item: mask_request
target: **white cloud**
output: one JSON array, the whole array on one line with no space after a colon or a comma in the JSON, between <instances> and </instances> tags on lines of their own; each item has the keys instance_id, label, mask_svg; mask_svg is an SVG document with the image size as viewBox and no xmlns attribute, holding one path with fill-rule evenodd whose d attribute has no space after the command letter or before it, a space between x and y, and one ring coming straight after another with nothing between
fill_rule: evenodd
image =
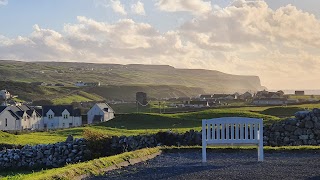
<instances>
[{"instance_id":1,"label":"white cloud","mask_svg":"<svg viewBox=\"0 0 320 180\"><path fill-rule=\"evenodd\" d=\"M132 5L131 8L131 9L134 14L143 15L145 16L146 14L144 7L144 4L140 1L136 2L138 3Z\"/></svg>"},{"instance_id":2,"label":"white cloud","mask_svg":"<svg viewBox=\"0 0 320 180\"><path fill-rule=\"evenodd\" d=\"M207 2L202 0L156 0L158 1L156 4L160 10L171 12L176 12L183 11L190 12L197 15L207 13L211 11L212 11L212 9L211 2Z\"/></svg>"},{"instance_id":3,"label":"white cloud","mask_svg":"<svg viewBox=\"0 0 320 180\"><path fill-rule=\"evenodd\" d=\"M111 7L113 10L113 11L122 15L127 15L127 13L123 4L121 4L120 0L110 0L111 6Z\"/></svg>"},{"instance_id":4,"label":"white cloud","mask_svg":"<svg viewBox=\"0 0 320 180\"><path fill-rule=\"evenodd\" d=\"M8 4L8 0L0 0L0 6L3 5L7 5Z\"/></svg>"},{"instance_id":5,"label":"white cloud","mask_svg":"<svg viewBox=\"0 0 320 180\"><path fill-rule=\"evenodd\" d=\"M270 9L264 1L235 1L232 5L209 12L205 12L200 16L188 21L175 30L162 33L147 23L136 22L131 19L123 19L111 24L81 16L77 17L78 22L73 24L65 24L63 32L59 32L49 29L43 29L38 25L34 25L34 31L29 36L10 38L0 35L0 59L35 60L49 60L82 61L129 64L129 63L166 64L181 68L196 68L213 69L233 74L259 75L264 85L271 88L280 88L285 86L289 88L320 88L319 84L311 83L320 77L320 51L320 35L318 31L320 27L320 20L316 19L313 14L306 13L290 5L274 10Z\"/></svg>"}]
</instances>

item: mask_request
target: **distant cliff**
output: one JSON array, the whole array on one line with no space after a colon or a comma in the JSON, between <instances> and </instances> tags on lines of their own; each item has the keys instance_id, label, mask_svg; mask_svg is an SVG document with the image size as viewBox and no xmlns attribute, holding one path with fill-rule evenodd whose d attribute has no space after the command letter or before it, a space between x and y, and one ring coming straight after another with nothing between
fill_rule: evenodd
<instances>
[{"instance_id":1,"label":"distant cliff","mask_svg":"<svg viewBox=\"0 0 320 180\"><path fill-rule=\"evenodd\" d=\"M213 70L191 69L179 69L165 65L141 65L97 64L83 63L61 62L31 62L9 61L0 61L0 75L3 79L2 80L30 82L62 83L66 85L73 85L76 81L93 82L101 82L102 85L114 85L118 86L137 85L169 85L192 87L201 88L207 93L223 93L244 92L249 90L254 91L265 89L261 84L258 76L244 76L228 74ZM199 90L199 94L204 92Z\"/></svg>"}]
</instances>

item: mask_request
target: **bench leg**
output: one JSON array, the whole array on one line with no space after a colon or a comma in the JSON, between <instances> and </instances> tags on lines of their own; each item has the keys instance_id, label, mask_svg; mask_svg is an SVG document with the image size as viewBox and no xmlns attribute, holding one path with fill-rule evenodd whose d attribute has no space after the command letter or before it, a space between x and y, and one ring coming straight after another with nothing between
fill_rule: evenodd
<instances>
[{"instance_id":1,"label":"bench leg","mask_svg":"<svg viewBox=\"0 0 320 180\"><path fill-rule=\"evenodd\" d=\"M261 162L264 160L264 155L263 144L261 143L259 143L258 150L258 161L262 161Z\"/></svg>"},{"instance_id":2,"label":"bench leg","mask_svg":"<svg viewBox=\"0 0 320 180\"><path fill-rule=\"evenodd\" d=\"M203 144L202 147L202 162L205 163L207 162L206 155L206 144Z\"/></svg>"}]
</instances>

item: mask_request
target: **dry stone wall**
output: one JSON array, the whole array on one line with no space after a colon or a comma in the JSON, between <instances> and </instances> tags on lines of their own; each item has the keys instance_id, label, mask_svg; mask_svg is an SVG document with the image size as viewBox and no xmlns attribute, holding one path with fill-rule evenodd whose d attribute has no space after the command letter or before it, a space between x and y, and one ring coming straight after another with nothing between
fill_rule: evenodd
<instances>
[{"instance_id":1,"label":"dry stone wall","mask_svg":"<svg viewBox=\"0 0 320 180\"><path fill-rule=\"evenodd\" d=\"M74 163L79 162L84 160L84 156L87 150L86 145L84 139L77 139L73 140L72 136L69 136L66 142L54 143L56 144L30 146L28 144L20 149L5 149L0 152L0 169L29 169L42 168L59 167L64 165L68 163Z\"/></svg>"},{"instance_id":2,"label":"dry stone wall","mask_svg":"<svg viewBox=\"0 0 320 180\"><path fill-rule=\"evenodd\" d=\"M302 111L296 112L294 118L290 118L284 121L275 123L270 126L265 128L264 133L264 144L272 146L284 146L293 145L297 146L302 145L320 145L320 109L314 109L311 111Z\"/></svg>"}]
</instances>

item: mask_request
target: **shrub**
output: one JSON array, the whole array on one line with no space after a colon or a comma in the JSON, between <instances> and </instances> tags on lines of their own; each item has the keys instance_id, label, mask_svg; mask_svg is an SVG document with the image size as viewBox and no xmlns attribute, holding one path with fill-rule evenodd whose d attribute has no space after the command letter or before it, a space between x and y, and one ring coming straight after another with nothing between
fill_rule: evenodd
<instances>
[{"instance_id":1,"label":"shrub","mask_svg":"<svg viewBox=\"0 0 320 180\"><path fill-rule=\"evenodd\" d=\"M109 136L101 132L97 131L90 130L86 129L83 133L83 134L84 139L86 139L88 149L91 151L90 155L92 156L90 157L85 157L88 159L93 159L106 156L110 154L107 153L111 151L109 149L111 142L111 138L109 138Z\"/></svg>"}]
</instances>

